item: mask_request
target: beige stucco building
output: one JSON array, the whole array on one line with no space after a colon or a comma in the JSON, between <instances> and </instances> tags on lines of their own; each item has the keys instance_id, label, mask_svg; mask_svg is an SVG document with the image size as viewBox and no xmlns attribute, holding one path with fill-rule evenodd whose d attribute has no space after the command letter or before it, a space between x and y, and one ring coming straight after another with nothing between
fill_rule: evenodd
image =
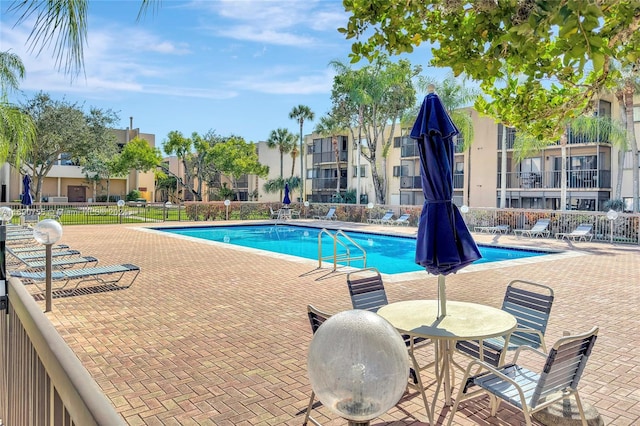
<instances>
[{"instance_id":1,"label":"beige stucco building","mask_svg":"<svg viewBox=\"0 0 640 426\"><path fill-rule=\"evenodd\" d=\"M58 159L42 182L41 196L42 200L34 200L34 202L82 203L87 202L106 201L107 191L107 180L97 182L87 179L81 167L74 164L64 153ZM110 179L108 191L110 199L125 199L127 194L134 189L140 191L141 197L149 201L153 200L155 188L155 178L153 172L142 173L133 170L125 177L114 178ZM22 178L23 173L10 167L6 162L0 170L0 177L2 188L2 202L20 201L23 190ZM136 137L146 140L150 146L155 147L155 134L141 133L140 129L131 127L127 129L113 129L114 133L120 146L124 146L127 142Z\"/></svg>"}]
</instances>

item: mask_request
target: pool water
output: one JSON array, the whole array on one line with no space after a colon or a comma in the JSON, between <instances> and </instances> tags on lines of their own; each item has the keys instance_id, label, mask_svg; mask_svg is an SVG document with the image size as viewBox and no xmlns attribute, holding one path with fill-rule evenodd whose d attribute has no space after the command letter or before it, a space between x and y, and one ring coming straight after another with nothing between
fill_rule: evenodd
<instances>
[{"instance_id":1,"label":"pool water","mask_svg":"<svg viewBox=\"0 0 640 426\"><path fill-rule=\"evenodd\" d=\"M155 230L175 234L284 254L310 259L318 260L318 235L322 230L318 228L287 225L241 225L239 226L229 226L162 228L154 228ZM366 266L376 268L386 275L425 270L415 262L416 239L412 237L395 236L351 231L344 231L351 239L366 251ZM510 260L551 254L547 251L478 245L483 257L473 264ZM323 232L322 243L322 255L324 259L333 254L333 238ZM361 252L344 237L338 238L350 249L352 257L359 257ZM360 268L364 266L362 260L353 260L349 266ZM346 248L338 244L337 253L342 254L346 253ZM330 230L331 235L335 234L336 230Z\"/></svg>"}]
</instances>

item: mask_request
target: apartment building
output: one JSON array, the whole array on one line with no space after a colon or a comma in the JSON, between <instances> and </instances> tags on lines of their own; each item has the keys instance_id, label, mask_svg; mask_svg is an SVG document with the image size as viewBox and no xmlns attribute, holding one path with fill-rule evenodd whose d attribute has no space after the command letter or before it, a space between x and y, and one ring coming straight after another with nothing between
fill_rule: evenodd
<instances>
[{"instance_id":1,"label":"apartment building","mask_svg":"<svg viewBox=\"0 0 640 426\"><path fill-rule=\"evenodd\" d=\"M459 205L465 204L474 207L500 207L502 188L502 168L506 167L504 194L507 207L551 209L561 209L563 147L558 142L519 160L514 144L516 134L514 129L507 128L469 108L474 127L474 136L470 149L463 151L457 140L454 163L454 202ZM619 148L612 143L604 132L594 136L568 133L565 158L566 172L566 209L583 210L603 210L605 201L615 198L615 184L621 172L622 197L629 209L632 203L632 158L630 152L626 153L622 167L618 163ZM348 134L341 135L338 140L339 169L331 139L312 134L306 136L307 198L313 202L332 202L340 179L340 192L357 188L358 182L356 147ZM386 174L386 203L394 205L421 205L424 200L421 187L419 158L415 141L400 129L396 129L389 154L385 161L379 160L377 172ZM361 158L360 190L370 202L377 203L370 175L370 165ZM620 115L618 104L604 97L598 104L597 115L616 118ZM634 111L634 120L636 136L640 141L640 96ZM507 132L505 149L502 148L503 132Z\"/></svg>"},{"instance_id":2,"label":"apartment building","mask_svg":"<svg viewBox=\"0 0 640 426\"><path fill-rule=\"evenodd\" d=\"M84 173L81 166L76 165L68 155L61 154L43 181L41 190L42 200L33 200L36 201L66 203L78 203L102 201L106 201L107 191L107 181L103 180L98 182L88 179ZM135 189L141 192L141 197L149 201L154 200L155 184L155 177L153 172L142 173L132 170L127 176L110 179L108 191L111 199L126 199L126 194ZM23 191L22 180L22 173L5 163L0 172L2 202L16 201L20 200ZM141 133L139 128L133 129L132 125L127 129L114 129L113 131L121 147L134 138L138 137L147 141L151 146L155 146L155 134Z\"/></svg>"}]
</instances>

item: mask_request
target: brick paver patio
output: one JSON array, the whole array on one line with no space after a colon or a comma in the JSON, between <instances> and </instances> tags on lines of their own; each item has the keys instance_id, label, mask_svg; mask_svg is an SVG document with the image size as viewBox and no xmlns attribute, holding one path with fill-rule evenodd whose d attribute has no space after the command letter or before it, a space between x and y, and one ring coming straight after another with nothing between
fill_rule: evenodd
<instances>
[{"instance_id":1,"label":"brick paver patio","mask_svg":"<svg viewBox=\"0 0 640 426\"><path fill-rule=\"evenodd\" d=\"M144 231L130 225L104 225L96 226L67 226L61 242L99 259L101 264L134 263L143 269L135 284L127 290L55 299L53 312L46 314L129 425L301 425L311 389L306 374L306 354L311 335L306 313L307 303L332 313L351 308L344 275L317 271L314 261L297 261ZM499 307L508 281L515 278L546 283L555 289L556 299L547 332L547 341L550 345L566 331L583 332L598 324L601 332L580 386L583 401L597 408L607 425L632 425L640 423L640 335L640 248L633 246L547 240L476 234L476 241L579 250L581 256L561 257L550 261L463 272L447 277L447 299L471 301ZM489 417L487 397L462 404L454 425L524 424L522 416L503 403L497 417ZM390 280L385 284L390 301L436 298L436 277L420 273L419 278L400 282ZM426 417L418 395L406 395L399 405L372 423L378 425L426 425ZM325 425L343 425L347 423L322 406L312 415ZM446 423L449 408L440 403L436 410L436 424ZM415 233L416 228L386 228L398 232Z\"/></svg>"}]
</instances>

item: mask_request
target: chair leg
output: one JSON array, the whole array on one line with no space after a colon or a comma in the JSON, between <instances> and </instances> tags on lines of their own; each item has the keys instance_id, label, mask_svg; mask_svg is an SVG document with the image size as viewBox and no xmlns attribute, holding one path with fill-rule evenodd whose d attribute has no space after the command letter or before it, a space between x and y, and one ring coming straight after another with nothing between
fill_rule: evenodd
<instances>
[{"instance_id":1,"label":"chair leg","mask_svg":"<svg viewBox=\"0 0 640 426\"><path fill-rule=\"evenodd\" d=\"M579 395L578 394L577 390L576 390L573 395L574 395L576 402L583 426L587 426L588 424Z\"/></svg>"},{"instance_id":2,"label":"chair leg","mask_svg":"<svg viewBox=\"0 0 640 426\"><path fill-rule=\"evenodd\" d=\"M319 423L317 422L312 418L310 416L312 410L315 397L315 393L312 391L307 410L306 411L305 417L304 419L303 426L307 425L310 420L312 422L311 423L315 425L319 425Z\"/></svg>"}]
</instances>

